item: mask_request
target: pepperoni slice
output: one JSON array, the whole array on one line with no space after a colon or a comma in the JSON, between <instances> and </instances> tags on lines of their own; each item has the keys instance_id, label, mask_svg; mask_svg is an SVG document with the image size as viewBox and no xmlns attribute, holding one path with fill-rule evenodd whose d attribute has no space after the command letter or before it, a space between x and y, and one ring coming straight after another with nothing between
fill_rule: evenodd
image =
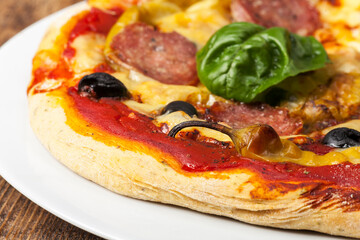
<instances>
[{"instance_id":1,"label":"pepperoni slice","mask_svg":"<svg viewBox=\"0 0 360 240\"><path fill-rule=\"evenodd\" d=\"M121 61L135 68L142 73L163 83L169 84L186 85L196 85L198 82L196 67L196 48L195 44L176 32L166 33L160 32L153 27L144 23L139 22L126 26L124 30L114 37L111 47L116 57Z\"/></svg>"},{"instance_id":2,"label":"pepperoni slice","mask_svg":"<svg viewBox=\"0 0 360 240\"><path fill-rule=\"evenodd\" d=\"M239 22L241 21L252 22L267 27L273 27L278 26L286 28L290 31L302 35L310 35L322 25L317 10L312 6L311 6L307 0L241 0L232 0L231 7L232 16L234 20Z\"/></svg>"},{"instance_id":3,"label":"pepperoni slice","mask_svg":"<svg viewBox=\"0 0 360 240\"><path fill-rule=\"evenodd\" d=\"M257 124L266 124L272 126L276 130L279 135L288 135L297 134L301 131L302 127L302 121L298 118L292 118L290 117L287 109L281 108L274 108L266 104L260 103L244 104L246 103L233 103L215 102L210 109L206 111L204 116L207 120L226 123L230 126L234 128L242 128L250 125Z\"/></svg>"}]
</instances>

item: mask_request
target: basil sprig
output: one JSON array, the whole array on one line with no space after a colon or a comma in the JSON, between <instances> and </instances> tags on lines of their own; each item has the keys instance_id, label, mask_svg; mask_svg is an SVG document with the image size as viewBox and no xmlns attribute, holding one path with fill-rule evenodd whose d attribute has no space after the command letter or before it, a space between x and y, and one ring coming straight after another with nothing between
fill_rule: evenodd
<instances>
[{"instance_id":1,"label":"basil sprig","mask_svg":"<svg viewBox=\"0 0 360 240\"><path fill-rule=\"evenodd\" d=\"M329 60L327 55L321 43L312 37L303 37L291 33L284 28L276 27L267 29L261 26L252 23L242 22L238 22L227 25L216 32L207 43L197 54L197 68L200 81L213 93L228 99L232 99L243 102L251 102L261 93L289 77L297 75L301 73L324 67Z\"/></svg>"}]
</instances>

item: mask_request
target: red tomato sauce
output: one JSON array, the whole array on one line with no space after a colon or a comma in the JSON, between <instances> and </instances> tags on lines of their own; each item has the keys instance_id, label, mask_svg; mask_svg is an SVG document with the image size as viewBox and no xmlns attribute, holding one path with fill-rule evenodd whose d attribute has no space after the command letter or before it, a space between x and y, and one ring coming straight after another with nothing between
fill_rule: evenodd
<instances>
[{"instance_id":1,"label":"red tomato sauce","mask_svg":"<svg viewBox=\"0 0 360 240\"><path fill-rule=\"evenodd\" d=\"M90 32L99 33L105 35L107 35L111 28L115 23L124 10L120 9L113 9L105 12L96 8L92 8L88 14L76 24L71 33L70 32L69 42L71 42L77 37L83 34Z\"/></svg>"},{"instance_id":2,"label":"red tomato sauce","mask_svg":"<svg viewBox=\"0 0 360 240\"><path fill-rule=\"evenodd\" d=\"M70 46L73 41L79 36L83 34L91 32L96 33L102 34L106 36L119 17L123 11L122 9L114 9L107 11L109 12L104 12L96 8L91 8L90 12L83 18L80 20L78 22L72 30L70 34L68 42L63 54L64 57L70 59L75 56L76 50Z\"/></svg>"},{"instance_id":3,"label":"red tomato sauce","mask_svg":"<svg viewBox=\"0 0 360 240\"><path fill-rule=\"evenodd\" d=\"M276 163L250 159L240 156L234 148L221 148L216 145L202 142L198 142L190 139L178 139L172 138L161 132L160 128L153 124L152 119L129 108L119 100L109 99L102 99L98 101L91 100L88 98L79 96L75 88L69 88L68 93L73 99L76 110L83 116L86 121L99 128L113 135L133 141L155 148L174 157L179 163L183 171L192 172L219 171L234 169L245 169L257 172L265 179L273 181L300 181L303 183L307 181L312 182L317 181L328 184L333 184L345 187L360 187L360 164L345 163L334 165L315 167L307 167L292 163Z\"/></svg>"},{"instance_id":4,"label":"red tomato sauce","mask_svg":"<svg viewBox=\"0 0 360 240\"><path fill-rule=\"evenodd\" d=\"M75 49L71 47L71 43L79 36L90 32L102 34L106 36L123 11L122 9L112 9L107 12L104 12L96 8L92 8L88 13L77 22L71 31L68 37L68 40L64 49L61 56L62 58L54 69L47 69L41 67L33 70L33 78L31 83L28 87L28 93L31 88L35 85L43 81L47 78L57 79L62 78L73 78L73 73L69 68L67 64L70 59L74 57L76 53ZM104 63L104 66L100 66L99 70L100 72L101 67L106 68L104 71L109 72L113 71L110 66ZM36 91L33 93L42 92L34 90Z\"/></svg>"}]
</instances>

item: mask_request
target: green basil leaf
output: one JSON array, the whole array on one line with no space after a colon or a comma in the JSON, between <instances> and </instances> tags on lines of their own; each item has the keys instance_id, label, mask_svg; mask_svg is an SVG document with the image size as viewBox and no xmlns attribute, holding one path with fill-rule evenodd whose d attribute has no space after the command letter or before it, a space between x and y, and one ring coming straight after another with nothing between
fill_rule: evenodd
<instances>
[{"instance_id":1,"label":"green basil leaf","mask_svg":"<svg viewBox=\"0 0 360 240\"><path fill-rule=\"evenodd\" d=\"M216 32L207 43L197 54L197 68L200 81L213 93L228 99L232 99L243 102L251 102L255 97L269 88L279 83L289 77L297 75L300 73L322 68L329 60L327 55L321 43L312 37L304 37L288 32L285 28L276 27L267 29L261 26L252 23L242 22L238 22L227 25Z\"/></svg>"}]
</instances>

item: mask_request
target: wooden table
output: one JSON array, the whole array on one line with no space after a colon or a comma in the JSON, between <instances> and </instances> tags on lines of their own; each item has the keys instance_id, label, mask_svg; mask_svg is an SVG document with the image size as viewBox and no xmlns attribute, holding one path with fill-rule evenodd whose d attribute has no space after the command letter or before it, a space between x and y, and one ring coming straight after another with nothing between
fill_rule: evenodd
<instances>
[{"instance_id":1,"label":"wooden table","mask_svg":"<svg viewBox=\"0 0 360 240\"><path fill-rule=\"evenodd\" d=\"M10 185L0 176L0 239L101 239L66 222L48 212L29 200ZM0 0L0 45L1 45L22 29L34 22L44 17L65 7L80 1L79 0Z\"/></svg>"}]
</instances>

